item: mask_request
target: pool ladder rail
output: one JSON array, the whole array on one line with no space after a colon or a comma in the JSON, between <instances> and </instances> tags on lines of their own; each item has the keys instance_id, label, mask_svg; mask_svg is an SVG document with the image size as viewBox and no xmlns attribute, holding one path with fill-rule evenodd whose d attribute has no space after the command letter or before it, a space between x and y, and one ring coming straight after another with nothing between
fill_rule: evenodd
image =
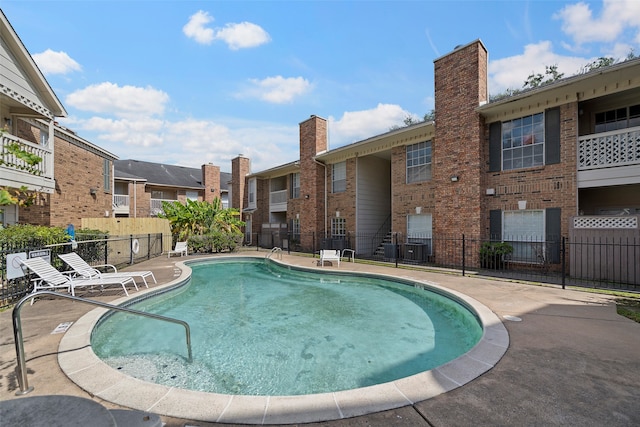
<instances>
[{"instance_id":1,"label":"pool ladder rail","mask_svg":"<svg viewBox=\"0 0 640 427\"><path fill-rule=\"evenodd\" d=\"M33 391L34 387L29 387L27 379L27 373L24 348L22 328L20 313L23 304L30 299L43 295L52 296L58 298L63 298L98 306L111 310L124 312L182 325L185 329L189 364L193 360L192 356L191 337L189 324L185 321L156 314L110 304L99 301L87 299L45 290L28 294L19 301L14 308L12 313L15 347L16 347L18 379L20 388L15 395L23 395Z\"/></svg>"},{"instance_id":2,"label":"pool ladder rail","mask_svg":"<svg viewBox=\"0 0 640 427\"><path fill-rule=\"evenodd\" d=\"M271 250L265 257L265 259L270 259L273 254L274 256L274 254L278 255L279 259L282 260L282 249L279 247L275 247L271 249Z\"/></svg>"}]
</instances>

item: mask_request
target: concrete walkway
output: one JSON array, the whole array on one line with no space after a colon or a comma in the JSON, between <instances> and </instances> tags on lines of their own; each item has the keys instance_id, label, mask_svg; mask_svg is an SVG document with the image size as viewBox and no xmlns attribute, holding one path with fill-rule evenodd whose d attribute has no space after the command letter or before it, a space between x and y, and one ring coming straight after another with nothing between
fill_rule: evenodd
<instances>
[{"instance_id":1,"label":"concrete walkway","mask_svg":"<svg viewBox=\"0 0 640 427\"><path fill-rule=\"evenodd\" d=\"M434 398L401 408L354 418L304 425L313 426L516 426L533 425L640 426L640 325L616 314L615 305L610 297L571 290L513 283L447 274L373 266L343 262L339 269L373 272L430 281L468 295L486 305L503 320L509 333L510 347L495 368L468 384ZM59 299L44 299L22 309L22 316L29 385L34 386L34 391L24 396L14 396L19 388L15 371L16 358L10 309L0 314L0 400L28 399L32 396L67 395L91 398L109 408L118 407L93 396L78 387L63 374L57 363L58 346L63 334L51 334L60 323L74 321L94 308L88 305ZM181 275L174 263L185 259L160 257L131 267L136 270L152 269L160 283L166 283ZM85 291L79 295L107 302L124 296L122 291L112 288L100 293ZM167 426L214 426L226 425L162 417ZM304 267L317 268L312 258L285 255L283 261ZM521 321L506 320L505 316L517 316ZM326 266L326 270L338 268Z\"/></svg>"}]
</instances>

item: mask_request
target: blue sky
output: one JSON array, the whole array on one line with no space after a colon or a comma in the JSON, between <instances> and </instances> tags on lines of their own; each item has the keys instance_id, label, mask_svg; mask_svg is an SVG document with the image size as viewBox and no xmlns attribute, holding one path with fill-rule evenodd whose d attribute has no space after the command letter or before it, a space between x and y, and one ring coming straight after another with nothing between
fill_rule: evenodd
<instances>
[{"instance_id":1,"label":"blue sky","mask_svg":"<svg viewBox=\"0 0 640 427\"><path fill-rule=\"evenodd\" d=\"M187 1L0 0L0 6L70 115L58 122L119 157L194 167L211 162L230 172L230 160L240 154L250 157L253 173L294 160L299 157L299 124L313 114L329 120L329 148L335 148L385 132L408 116L420 118L434 107L433 61L460 45L481 39L489 51L490 93L497 94L508 88L520 88L530 73L544 73L545 65L555 65L567 76L577 73L584 65L604 55L624 59L630 51L640 55L640 0L563 1L555 0L507 1L473 0L425 1Z\"/></svg>"}]
</instances>

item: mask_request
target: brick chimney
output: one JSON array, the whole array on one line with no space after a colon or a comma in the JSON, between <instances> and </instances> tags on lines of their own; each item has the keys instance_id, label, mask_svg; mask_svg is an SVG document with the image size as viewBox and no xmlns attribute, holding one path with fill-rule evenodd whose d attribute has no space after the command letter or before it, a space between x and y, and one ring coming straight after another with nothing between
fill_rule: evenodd
<instances>
[{"instance_id":1,"label":"brick chimney","mask_svg":"<svg viewBox=\"0 0 640 427\"><path fill-rule=\"evenodd\" d=\"M325 191L326 187L325 176L325 168L314 161L314 157L319 153L327 150L327 120L314 115L300 124L300 196L302 200L302 209L300 213L301 245L312 247L312 236L308 232L315 231L323 235L325 231Z\"/></svg>"},{"instance_id":2,"label":"brick chimney","mask_svg":"<svg viewBox=\"0 0 640 427\"><path fill-rule=\"evenodd\" d=\"M232 160L231 185L231 200L229 200L229 207L236 208L241 212L244 208L246 201L246 196L245 192L246 184L246 177L250 172L250 159L240 155Z\"/></svg>"},{"instance_id":3,"label":"brick chimney","mask_svg":"<svg viewBox=\"0 0 640 427\"><path fill-rule=\"evenodd\" d=\"M202 183L204 187L204 191L203 200L212 203L215 197L220 198L220 167L210 163L208 164L202 165Z\"/></svg>"},{"instance_id":4,"label":"brick chimney","mask_svg":"<svg viewBox=\"0 0 640 427\"><path fill-rule=\"evenodd\" d=\"M436 204L434 220L434 231L441 235L457 234L464 233L468 236L479 238L482 223L481 212L481 165L484 121L476 110L478 106L488 100L487 73L488 53L481 41L477 40L464 46L458 47L452 52L435 60L435 139L433 147L433 178L435 185Z\"/></svg>"}]
</instances>

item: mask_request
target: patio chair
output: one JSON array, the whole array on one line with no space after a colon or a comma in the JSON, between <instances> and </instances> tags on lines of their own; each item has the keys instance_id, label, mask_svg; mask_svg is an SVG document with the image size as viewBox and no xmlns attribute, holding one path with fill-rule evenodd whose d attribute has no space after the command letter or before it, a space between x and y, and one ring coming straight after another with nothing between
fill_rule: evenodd
<instances>
[{"instance_id":1,"label":"patio chair","mask_svg":"<svg viewBox=\"0 0 640 427\"><path fill-rule=\"evenodd\" d=\"M158 283L152 271L136 271L118 272L116 266L109 264L105 264L93 266L90 265L75 252L69 252L71 253L57 255L73 270L74 275L84 278L99 278L128 277L141 278L146 288L148 288L147 278L153 278L154 283ZM112 269L114 272L101 272L97 267L104 267Z\"/></svg>"},{"instance_id":2,"label":"patio chair","mask_svg":"<svg viewBox=\"0 0 640 427\"><path fill-rule=\"evenodd\" d=\"M94 286L100 286L102 288L107 285L121 285L126 295L129 296L125 284L131 284L138 290L135 280L129 276L124 276L108 278L94 278L90 279L78 278L74 278L59 271L43 258L37 257L35 258L18 260L39 277L33 280L34 288L33 292L40 290L48 290L66 287L75 297L75 288L79 287Z\"/></svg>"},{"instance_id":3,"label":"patio chair","mask_svg":"<svg viewBox=\"0 0 640 427\"><path fill-rule=\"evenodd\" d=\"M170 258L172 254L181 254L179 255L184 256L188 255L188 251L187 242L185 241L183 242L176 242L174 249L169 251L168 254L168 258Z\"/></svg>"},{"instance_id":4,"label":"patio chair","mask_svg":"<svg viewBox=\"0 0 640 427\"><path fill-rule=\"evenodd\" d=\"M329 261L333 263L333 261L337 261L338 268L340 265L340 258L341 258L339 250L321 250L320 253L320 262L321 266L324 266L324 262Z\"/></svg>"}]
</instances>

